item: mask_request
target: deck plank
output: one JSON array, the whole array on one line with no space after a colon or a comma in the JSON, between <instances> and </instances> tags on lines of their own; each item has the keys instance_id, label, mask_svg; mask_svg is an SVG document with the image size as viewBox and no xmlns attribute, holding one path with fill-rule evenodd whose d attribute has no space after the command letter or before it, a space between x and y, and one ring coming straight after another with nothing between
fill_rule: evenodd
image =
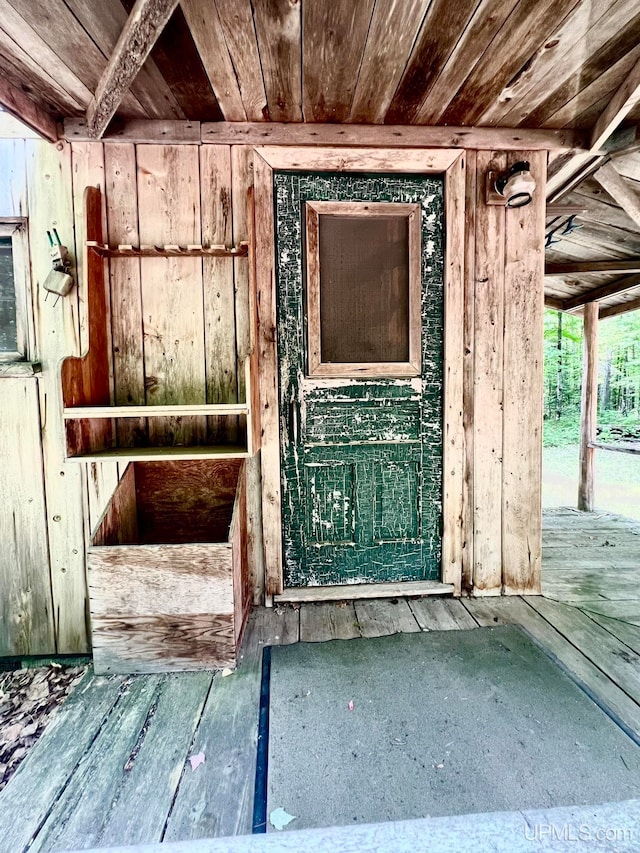
<instances>
[{"instance_id":1,"label":"deck plank","mask_svg":"<svg viewBox=\"0 0 640 853\"><path fill-rule=\"evenodd\" d=\"M587 611L584 611L589 617L640 656L640 627L620 620L616 618L612 618Z\"/></svg>"},{"instance_id":2,"label":"deck plank","mask_svg":"<svg viewBox=\"0 0 640 853\"><path fill-rule=\"evenodd\" d=\"M524 599L518 597L502 598L482 598L465 600L464 605L477 620L481 626L491 626L503 624L517 624L522 627L556 658L590 691L595 695L621 720L637 734L640 733L640 707L617 683L582 653L587 651L582 644L577 647L540 615L532 605L545 600L539 596L532 596Z\"/></svg>"},{"instance_id":3,"label":"deck plank","mask_svg":"<svg viewBox=\"0 0 640 853\"><path fill-rule=\"evenodd\" d=\"M613 547L591 547L582 543L580 539L576 536L575 545L565 545L555 546L545 545L544 554L548 565L552 566L556 563L566 561L573 561L574 565L582 565L583 561L587 564L592 562L597 565L602 564L617 565L621 560L629 562L639 568L638 554L640 540L636 540L637 544L631 546Z\"/></svg>"},{"instance_id":4,"label":"deck plank","mask_svg":"<svg viewBox=\"0 0 640 853\"><path fill-rule=\"evenodd\" d=\"M587 610L591 613L595 613L633 625L640 626L640 601L611 601L603 600L595 602L588 602L581 606L582 610Z\"/></svg>"},{"instance_id":5,"label":"deck plank","mask_svg":"<svg viewBox=\"0 0 640 853\"><path fill-rule=\"evenodd\" d=\"M421 630L407 603L404 599L359 600L355 602L355 610L360 631L363 637L370 638L385 636L398 633L413 633Z\"/></svg>"},{"instance_id":6,"label":"deck plank","mask_svg":"<svg viewBox=\"0 0 640 853\"><path fill-rule=\"evenodd\" d=\"M638 577L640 572L636 571L617 570L605 571L603 568L600 572L589 570L543 575L542 590L544 596L561 601L618 600L633 601L640 599L640 589L638 589Z\"/></svg>"},{"instance_id":7,"label":"deck plank","mask_svg":"<svg viewBox=\"0 0 640 853\"><path fill-rule=\"evenodd\" d=\"M46 821L30 849L30 853L80 849L96 845L122 779L123 769L132 754L158 692L162 676L149 676L141 678L132 678L91 747L83 755L74 773L50 812Z\"/></svg>"},{"instance_id":8,"label":"deck plank","mask_svg":"<svg viewBox=\"0 0 640 853\"><path fill-rule=\"evenodd\" d=\"M544 553L545 565L544 571L573 568L589 568L598 569L604 567L611 569L615 568L622 559L630 559L635 557L637 566L637 554L625 554L621 552L615 554L610 552L606 554L599 553L591 554L579 548L571 549L550 549L546 548Z\"/></svg>"},{"instance_id":9,"label":"deck plank","mask_svg":"<svg viewBox=\"0 0 640 853\"><path fill-rule=\"evenodd\" d=\"M337 639L345 640L360 637L361 635L353 602L330 602L326 603L311 603L302 605L300 611L300 642L322 642Z\"/></svg>"},{"instance_id":10,"label":"deck plank","mask_svg":"<svg viewBox=\"0 0 640 853\"><path fill-rule=\"evenodd\" d=\"M286 645L299 642L299 607L285 604L270 608L262 607L255 609L253 615L254 622L253 631L260 645Z\"/></svg>"},{"instance_id":11,"label":"deck plank","mask_svg":"<svg viewBox=\"0 0 640 853\"><path fill-rule=\"evenodd\" d=\"M636 520L599 510L592 512L585 512L572 508L550 508L543 511L543 521L545 529L556 526L560 527L567 526L573 528L593 529L594 525L605 525L620 526L626 529L630 526L640 528L640 522Z\"/></svg>"},{"instance_id":12,"label":"deck plank","mask_svg":"<svg viewBox=\"0 0 640 853\"><path fill-rule=\"evenodd\" d=\"M193 773L189 767L184 770L167 824L164 841L188 840L247 834L252 831L253 803L261 678L260 656L255 644L236 671L228 677L215 676L193 743L193 753L204 752L206 761Z\"/></svg>"},{"instance_id":13,"label":"deck plank","mask_svg":"<svg viewBox=\"0 0 640 853\"><path fill-rule=\"evenodd\" d=\"M544 510L543 515L544 531L561 533L570 530L578 530L590 533L595 529L600 530L640 530L640 522L618 516L602 516L597 513L591 514L585 514L585 519L573 516L557 516L549 515L549 510Z\"/></svg>"},{"instance_id":14,"label":"deck plank","mask_svg":"<svg viewBox=\"0 0 640 853\"><path fill-rule=\"evenodd\" d=\"M125 765L117 795L99 836L99 846L105 847L123 843L134 844L161 840L171 806L182 774L191 772L190 765L185 766L194 734L198 725L212 682L212 674L208 672L170 674L163 678L150 725L138 750Z\"/></svg>"},{"instance_id":15,"label":"deck plank","mask_svg":"<svg viewBox=\"0 0 640 853\"><path fill-rule=\"evenodd\" d=\"M622 527L610 527L604 528L595 526L588 530L545 530L542 539L542 547L552 551L555 547L572 546L576 548L606 548L611 546L616 547L637 548L640 534L634 530L629 530Z\"/></svg>"},{"instance_id":16,"label":"deck plank","mask_svg":"<svg viewBox=\"0 0 640 853\"><path fill-rule=\"evenodd\" d=\"M31 750L10 782L0 794L0 836L2 849L16 853L25 850L38 829L46 819L53 805L59 798L78 764L118 702L124 679L120 677L95 677L90 670L49 723L44 734L35 747Z\"/></svg>"},{"instance_id":17,"label":"deck plank","mask_svg":"<svg viewBox=\"0 0 640 853\"><path fill-rule=\"evenodd\" d=\"M578 609L540 597L530 599L531 606L566 638L582 651L583 655L606 674L613 681L623 686L627 694L637 702L640 702L640 656L630 651L617 639Z\"/></svg>"},{"instance_id":18,"label":"deck plank","mask_svg":"<svg viewBox=\"0 0 640 853\"><path fill-rule=\"evenodd\" d=\"M422 631L433 630L463 630L477 628L478 625L476 621L459 600L450 599L440 600L417 599L409 601L409 606Z\"/></svg>"}]
</instances>

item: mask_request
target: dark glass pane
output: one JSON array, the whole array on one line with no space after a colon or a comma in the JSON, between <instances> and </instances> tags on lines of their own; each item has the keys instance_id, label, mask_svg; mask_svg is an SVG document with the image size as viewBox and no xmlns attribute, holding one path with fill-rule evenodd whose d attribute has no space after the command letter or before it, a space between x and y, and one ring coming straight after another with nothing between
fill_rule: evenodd
<instances>
[{"instance_id":1,"label":"dark glass pane","mask_svg":"<svg viewBox=\"0 0 640 853\"><path fill-rule=\"evenodd\" d=\"M16 300L13 270L12 242L10 237L0 237L0 352L18 352L16 313Z\"/></svg>"},{"instance_id":2,"label":"dark glass pane","mask_svg":"<svg viewBox=\"0 0 640 853\"><path fill-rule=\"evenodd\" d=\"M400 216L354 216L320 215L319 220L319 237L321 360L325 363L404 362L409 361L409 271L408 218Z\"/></svg>"}]
</instances>

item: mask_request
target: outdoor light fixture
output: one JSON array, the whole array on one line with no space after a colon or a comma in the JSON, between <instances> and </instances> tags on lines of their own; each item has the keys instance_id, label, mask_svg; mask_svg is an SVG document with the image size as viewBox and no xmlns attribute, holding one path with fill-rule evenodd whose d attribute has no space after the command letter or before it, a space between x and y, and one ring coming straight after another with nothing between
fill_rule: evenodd
<instances>
[{"instance_id":1,"label":"outdoor light fixture","mask_svg":"<svg viewBox=\"0 0 640 853\"><path fill-rule=\"evenodd\" d=\"M494 175L494 191L503 198L506 207L515 208L525 206L531 203L536 184L535 180L530 172L530 164L526 161L519 161L511 166L507 171Z\"/></svg>"}]
</instances>

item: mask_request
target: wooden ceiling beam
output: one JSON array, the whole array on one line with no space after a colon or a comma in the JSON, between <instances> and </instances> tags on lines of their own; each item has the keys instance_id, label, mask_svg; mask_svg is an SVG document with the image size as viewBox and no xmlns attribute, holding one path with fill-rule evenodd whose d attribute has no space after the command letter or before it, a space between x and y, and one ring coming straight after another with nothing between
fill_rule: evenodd
<instances>
[{"instance_id":1,"label":"wooden ceiling beam","mask_svg":"<svg viewBox=\"0 0 640 853\"><path fill-rule=\"evenodd\" d=\"M601 320L610 317L619 315L631 311L640 309L640 297L628 302L615 305L608 308L601 309L599 317Z\"/></svg>"},{"instance_id":2,"label":"wooden ceiling beam","mask_svg":"<svg viewBox=\"0 0 640 853\"><path fill-rule=\"evenodd\" d=\"M625 78L622 84L615 93L593 127L590 144L591 150L598 150L610 137L626 116L640 101L640 60Z\"/></svg>"},{"instance_id":3,"label":"wooden ceiling beam","mask_svg":"<svg viewBox=\"0 0 640 853\"><path fill-rule=\"evenodd\" d=\"M636 274L613 281L592 289L574 297L562 301L562 310L571 311L576 309L592 301L600 301L612 296L617 295L640 286L640 274Z\"/></svg>"},{"instance_id":4,"label":"wooden ceiling beam","mask_svg":"<svg viewBox=\"0 0 640 853\"><path fill-rule=\"evenodd\" d=\"M576 205L548 204L546 207L546 218L562 216L576 216L584 214L589 210L585 205Z\"/></svg>"},{"instance_id":5,"label":"wooden ceiling beam","mask_svg":"<svg viewBox=\"0 0 640 853\"><path fill-rule=\"evenodd\" d=\"M628 114L640 101L640 60L634 66L621 85L616 91L592 128L587 152L578 152L553 176L547 181L547 199L555 200L565 195L593 171L598 164L597 157L602 155L610 147L616 150L617 144L611 144L612 138L621 123ZM575 178L580 175L579 181Z\"/></svg>"},{"instance_id":6,"label":"wooden ceiling beam","mask_svg":"<svg viewBox=\"0 0 640 853\"><path fill-rule=\"evenodd\" d=\"M613 274L640 273L640 259L628 260L611 259L604 261L585 261L561 263L548 261L545 266L545 276L551 276L574 275L590 273L608 273Z\"/></svg>"},{"instance_id":7,"label":"wooden ceiling beam","mask_svg":"<svg viewBox=\"0 0 640 853\"><path fill-rule=\"evenodd\" d=\"M587 178L591 176L596 169L605 162L608 156L589 152L580 152L571 157L553 174L549 175L546 187L547 202L555 204L558 200L566 195Z\"/></svg>"},{"instance_id":8,"label":"wooden ceiling beam","mask_svg":"<svg viewBox=\"0 0 640 853\"><path fill-rule=\"evenodd\" d=\"M545 295L544 299L544 303L545 307L550 308L556 310L564 310L564 304L562 300L556 297L549 296Z\"/></svg>"},{"instance_id":9,"label":"wooden ceiling beam","mask_svg":"<svg viewBox=\"0 0 640 853\"><path fill-rule=\"evenodd\" d=\"M446 147L485 150L551 150L578 149L586 143L583 132L569 129L554 130L546 129L401 125L370 125L323 123L275 123L204 122L202 126L202 141L223 144L275 145L284 146L311 145L334 145L376 147Z\"/></svg>"},{"instance_id":10,"label":"wooden ceiling beam","mask_svg":"<svg viewBox=\"0 0 640 853\"><path fill-rule=\"evenodd\" d=\"M619 129L614 133L603 147L605 148L612 159L623 157L640 150L640 128L636 123Z\"/></svg>"},{"instance_id":11,"label":"wooden ceiling beam","mask_svg":"<svg viewBox=\"0 0 640 853\"><path fill-rule=\"evenodd\" d=\"M336 146L402 148L462 148L484 150L518 151L575 149L586 142L584 132L568 129L530 129L372 125L321 123L238 122L191 122L134 119L118 122L117 128L110 128L102 137L104 142L163 143L200 142L218 144L230 144L296 146ZM83 119L66 119L63 133L70 142L94 139L87 121ZM194 140L194 130L198 127L198 138Z\"/></svg>"},{"instance_id":12,"label":"wooden ceiling beam","mask_svg":"<svg viewBox=\"0 0 640 853\"><path fill-rule=\"evenodd\" d=\"M633 221L640 229L640 198L623 177L618 172L610 161L593 173L593 177L609 194Z\"/></svg>"},{"instance_id":13,"label":"wooden ceiling beam","mask_svg":"<svg viewBox=\"0 0 640 853\"><path fill-rule=\"evenodd\" d=\"M137 0L128 18L109 61L98 83L95 94L87 109L86 122L89 138L101 138L110 121L178 4L178 0Z\"/></svg>"},{"instance_id":14,"label":"wooden ceiling beam","mask_svg":"<svg viewBox=\"0 0 640 853\"><path fill-rule=\"evenodd\" d=\"M47 140L54 142L58 140L58 131L57 124L54 118L35 104L26 94L0 75L0 105L9 113Z\"/></svg>"}]
</instances>

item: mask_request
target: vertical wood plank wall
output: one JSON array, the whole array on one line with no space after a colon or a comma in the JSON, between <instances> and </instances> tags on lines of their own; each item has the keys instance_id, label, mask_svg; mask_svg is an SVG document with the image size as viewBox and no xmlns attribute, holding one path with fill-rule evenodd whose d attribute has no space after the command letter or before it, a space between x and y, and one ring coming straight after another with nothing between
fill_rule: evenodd
<instances>
[{"instance_id":1,"label":"vertical wood plank wall","mask_svg":"<svg viewBox=\"0 0 640 853\"><path fill-rule=\"evenodd\" d=\"M20 377L0 376L0 550L0 655L49 654L55 647L55 641L44 486L42 447L40 437L39 379L36 375ZM28 205L26 171L26 142L20 139L0 140L0 217L28 217Z\"/></svg>"},{"instance_id":2,"label":"vertical wood plank wall","mask_svg":"<svg viewBox=\"0 0 640 853\"><path fill-rule=\"evenodd\" d=\"M48 538L45 531L46 519L38 394L38 380L34 377L14 378L0 377L0 523L0 655L48 654L55 649L52 594L49 576Z\"/></svg>"},{"instance_id":3,"label":"vertical wood plank wall","mask_svg":"<svg viewBox=\"0 0 640 853\"><path fill-rule=\"evenodd\" d=\"M42 366L39 382L41 423L45 487L56 648L59 653L85 652L89 646L86 620L85 541L85 519L83 473L80 467L64 464L64 430L61 416L62 395L59 371L60 361L69 354L79 354L81 348L79 315L80 289L74 287L69 296L57 302L50 296L48 300L42 284L51 267L46 231L55 226L62 241L69 247L73 259L77 258L77 248L74 244L74 218L71 173L71 147L66 143L48 144L38 141L27 141L27 162L31 267L37 350Z\"/></svg>"},{"instance_id":4,"label":"vertical wood plank wall","mask_svg":"<svg viewBox=\"0 0 640 853\"><path fill-rule=\"evenodd\" d=\"M473 351L473 381L466 384L472 399L467 399L468 419L473 423L471 484L473 528L467 531L473 540L473 570L465 580L474 595L536 594L540 592L541 548L542 397L544 244L546 153L525 151L508 155L478 151L475 222L475 243L474 319L466 325L474 334L466 348ZM487 169L505 168L518 160L528 160L538 185L532 204L516 210L485 204L485 182Z\"/></svg>"},{"instance_id":5,"label":"vertical wood plank wall","mask_svg":"<svg viewBox=\"0 0 640 853\"><path fill-rule=\"evenodd\" d=\"M29 640L20 647L24 653L87 652L85 546L125 467L113 462L85 466L63 462L64 450L59 365L62 358L85 351L87 343L82 196L85 185L100 186L106 200L106 232L111 244L236 243L249 238L252 215L249 202L254 176L251 146L62 143L13 140L2 144L17 148L14 173L0 181L0 216L28 215L37 355L43 366L38 378L0 385L0 405L4 407L16 392L29 394L31 419L40 418L43 477L34 480L42 492L28 512L42 515L39 532L19 545L31 566L20 570L38 577L51 567L28 605ZM545 153L467 152L464 312L458 320L464 327L464 433L465 451L462 586L477 596L539 591L542 368L543 248ZM256 343L249 339L249 271L247 259L119 259L109 264L114 403L232 402L245 393L242 360ZM534 202L520 211L485 205L486 169L502 168L517 159L529 159L538 184ZM40 287L50 267L46 231L54 225L72 252L79 286L56 306ZM264 580L259 459L247 463L248 534L252 580L256 601L261 600ZM232 440L238 425L192 417L168 426L186 441L206 436ZM155 427L144 418L120 423L120 442L133 444ZM0 583L10 570L0 566Z\"/></svg>"},{"instance_id":6,"label":"vertical wood plank wall","mask_svg":"<svg viewBox=\"0 0 640 853\"><path fill-rule=\"evenodd\" d=\"M477 169L480 176L476 189L475 286L473 334L475 343L473 389L473 448L474 500L473 524L474 560L473 584L478 595L489 591L500 592L502 565L501 533L502 527L502 476L504 292L505 207L485 205L485 182L482 178L489 169L503 170L506 165L506 155L494 155L490 152L482 151L477 154Z\"/></svg>"}]
</instances>

